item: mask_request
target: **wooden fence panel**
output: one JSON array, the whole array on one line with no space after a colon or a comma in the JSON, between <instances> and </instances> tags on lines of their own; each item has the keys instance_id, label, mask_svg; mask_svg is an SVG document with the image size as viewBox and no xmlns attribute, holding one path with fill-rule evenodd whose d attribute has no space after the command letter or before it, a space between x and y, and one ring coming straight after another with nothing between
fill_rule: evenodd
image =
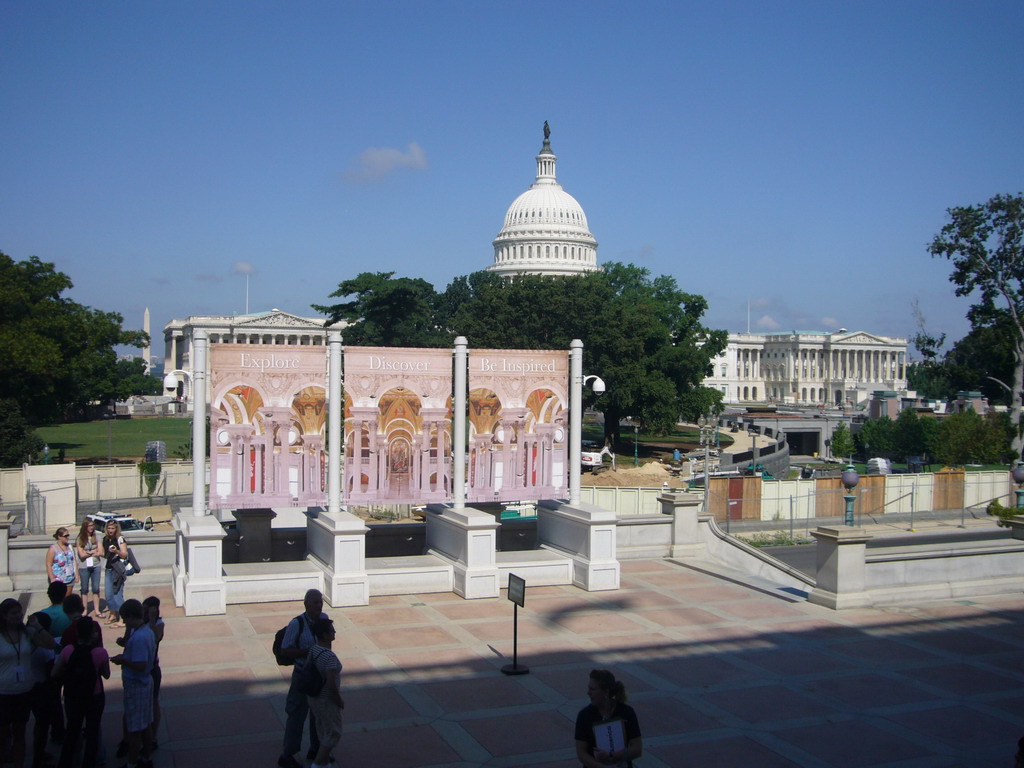
<instances>
[{"instance_id":1,"label":"wooden fence panel","mask_svg":"<svg viewBox=\"0 0 1024 768\"><path fill-rule=\"evenodd\" d=\"M933 510L955 510L964 508L964 493L965 471L958 469L950 469L935 473L935 483L933 495Z\"/></svg>"}]
</instances>

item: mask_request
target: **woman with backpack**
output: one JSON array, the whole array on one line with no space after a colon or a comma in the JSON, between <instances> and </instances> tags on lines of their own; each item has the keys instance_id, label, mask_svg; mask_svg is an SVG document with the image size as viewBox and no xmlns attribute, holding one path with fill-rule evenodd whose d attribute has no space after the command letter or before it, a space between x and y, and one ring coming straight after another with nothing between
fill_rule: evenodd
<instances>
[{"instance_id":1,"label":"woman with backpack","mask_svg":"<svg viewBox=\"0 0 1024 768\"><path fill-rule=\"evenodd\" d=\"M109 618L108 625L114 628L121 628L125 627L119 616L119 610L124 601L123 593L124 583L123 571L119 576L115 571L114 561L129 557L127 547L119 525L116 521L111 520L106 523L104 539L101 546L106 560L105 565L105 594Z\"/></svg>"},{"instance_id":2,"label":"woman with backpack","mask_svg":"<svg viewBox=\"0 0 1024 768\"><path fill-rule=\"evenodd\" d=\"M98 642L99 635L97 623L88 616L77 619L75 627L77 636L75 646L66 645L54 662L53 677L63 682L67 723L67 728L59 759L58 768L71 768L76 755L79 735L85 726L85 745L82 768L95 768L99 744L100 725L105 703L103 680L110 677L109 657L105 649Z\"/></svg>"}]
</instances>

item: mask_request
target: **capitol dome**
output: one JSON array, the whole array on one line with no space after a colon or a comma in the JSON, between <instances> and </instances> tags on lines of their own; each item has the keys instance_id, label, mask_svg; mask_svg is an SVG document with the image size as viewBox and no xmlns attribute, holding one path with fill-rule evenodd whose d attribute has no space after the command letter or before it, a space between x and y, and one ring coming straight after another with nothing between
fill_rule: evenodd
<instances>
[{"instance_id":1,"label":"capitol dome","mask_svg":"<svg viewBox=\"0 0 1024 768\"><path fill-rule=\"evenodd\" d=\"M558 184L556 178L556 157L550 146L550 132L545 121L545 135L542 149L536 157L537 170L535 183L512 202L506 213L503 226L494 241L494 263L487 270L506 276L518 274L569 275L580 274L598 270L596 259L597 241L589 230L585 213L579 203Z\"/></svg>"}]
</instances>

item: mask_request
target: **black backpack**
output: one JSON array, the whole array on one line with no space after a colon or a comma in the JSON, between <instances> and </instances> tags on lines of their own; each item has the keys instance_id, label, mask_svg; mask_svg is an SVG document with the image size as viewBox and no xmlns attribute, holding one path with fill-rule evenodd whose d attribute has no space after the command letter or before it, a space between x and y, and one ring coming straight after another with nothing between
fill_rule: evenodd
<instances>
[{"instance_id":1,"label":"black backpack","mask_svg":"<svg viewBox=\"0 0 1024 768\"><path fill-rule=\"evenodd\" d=\"M71 654L63 675L64 698L79 701L87 701L94 695L98 674L92 658L92 647L84 644L77 644Z\"/></svg>"},{"instance_id":2,"label":"black backpack","mask_svg":"<svg viewBox=\"0 0 1024 768\"><path fill-rule=\"evenodd\" d=\"M282 648L285 634L291 622L289 624L277 631L275 635L272 647L272 651L276 661L279 666L293 666L296 661L292 658L287 656L282 653ZM305 614L301 614L292 620L300 622L300 635L301 633L301 623Z\"/></svg>"}]
</instances>

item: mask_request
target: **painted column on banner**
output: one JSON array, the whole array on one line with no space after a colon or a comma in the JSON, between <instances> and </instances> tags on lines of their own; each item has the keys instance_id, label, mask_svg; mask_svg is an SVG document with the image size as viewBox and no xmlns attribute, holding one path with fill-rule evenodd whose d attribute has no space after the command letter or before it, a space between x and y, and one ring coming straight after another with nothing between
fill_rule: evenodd
<instances>
[{"instance_id":1,"label":"painted column on banner","mask_svg":"<svg viewBox=\"0 0 1024 768\"><path fill-rule=\"evenodd\" d=\"M206 500L206 428L204 415L207 411L207 385L206 381L208 342L208 333L204 330L195 330L193 337L193 415L192 438L193 490L193 516L203 516L207 513Z\"/></svg>"},{"instance_id":2,"label":"painted column on banner","mask_svg":"<svg viewBox=\"0 0 1024 768\"><path fill-rule=\"evenodd\" d=\"M570 504L576 504L580 503L581 467L582 413L582 403L583 367L582 358L583 346L582 341L575 339L570 344L571 368L570 372L571 386L571 424L569 442L569 469L570 485L569 494Z\"/></svg>"},{"instance_id":3,"label":"painted column on banner","mask_svg":"<svg viewBox=\"0 0 1024 768\"><path fill-rule=\"evenodd\" d=\"M467 338L460 336L455 339L454 364L454 397L453 420L453 458L454 508L461 509L465 508L466 492L466 444L467 440L466 425L467 393Z\"/></svg>"},{"instance_id":4,"label":"painted column on banner","mask_svg":"<svg viewBox=\"0 0 1024 768\"><path fill-rule=\"evenodd\" d=\"M333 331L328 333L328 348L329 352L328 371L328 465L327 473L328 493L328 511L332 514L340 513L341 501L341 471L342 399L342 336L340 332Z\"/></svg>"},{"instance_id":5,"label":"painted column on banner","mask_svg":"<svg viewBox=\"0 0 1024 768\"><path fill-rule=\"evenodd\" d=\"M448 350L348 346L344 350L345 388L345 453L343 459L343 498L350 503L389 504L418 504L449 501L452 497L452 353Z\"/></svg>"},{"instance_id":6,"label":"painted column on banner","mask_svg":"<svg viewBox=\"0 0 1024 768\"><path fill-rule=\"evenodd\" d=\"M211 470L209 504L212 509L238 509L283 506L320 506L328 501L322 465L327 402L327 350L322 346L296 345L216 344L211 346L210 458Z\"/></svg>"},{"instance_id":7,"label":"painted column on banner","mask_svg":"<svg viewBox=\"0 0 1024 768\"><path fill-rule=\"evenodd\" d=\"M522 501L564 497L567 491L568 391L568 356L564 350L471 350L469 354L469 423L470 467L467 496L469 502Z\"/></svg>"}]
</instances>

